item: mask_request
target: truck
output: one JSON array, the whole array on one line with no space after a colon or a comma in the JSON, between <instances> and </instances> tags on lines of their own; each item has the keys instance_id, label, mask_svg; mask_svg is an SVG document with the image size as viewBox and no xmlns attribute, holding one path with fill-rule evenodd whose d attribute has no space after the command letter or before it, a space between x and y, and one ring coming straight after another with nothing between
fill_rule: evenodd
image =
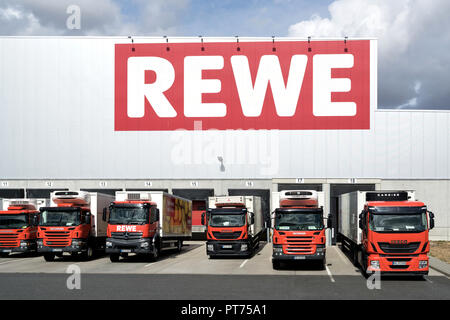
<instances>
[{"instance_id":1,"label":"truck","mask_svg":"<svg viewBox=\"0 0 450 320\"><path fill-rule=\"evenodd\" d=\"M48 205L48 199L1 199L0 218L0 256L5 257L14 252L27 253L34 253L37 249L36 243L37 233L37 226L39 215L39 208L42 206Z\"/></svg>"},{"instance_id":2,"label":"truck","mask_svg":"<svg viewBox=\"0 0 450 320\"><path fill-rule=\"evenodd\" d=\"M272 203L279 205L274 210L272 214L272 226L273 230L272 241L273 248L272 259L272 264L274 269L279 269L282 262L293 261L318 261L320 268L325 268L326 262L326 237L323 211L324 193L313 190L286 190L279 192L272 192ZM331 219L327 218L328 226L326 227L331 228Z\"/></svg>"},{"instance_id":3,"label":"truck","mask_svg":"<svg viewBox=\"0 0 450 320\"><path fill-rule=\"evenodd\" d=\"M239 256L250 257L258 246L265 229L264 219L261 202L261 198L256 196L219 196L208 198L208 209L202 216L202 224L206 226L207 232L206 252L210 259L218 256Z\"/></svg>"},{"instance_id":4,"label":"truck","mask_svg":"<svg viewBox=\"0 0 450 320\"><path fill-rule=\"evenodd\" d=\"M338 234L341 239L343 251L349 251L355 265L360 266L365 276L374 272L380 272L380 274L427 275L429 270L428 253L430 248L429 239L429 230L434 227L434 215L423 202L416 200L414 191L396 190L388 191L357 191L341 195L339 199L339 219Z\"/></svg>"},{"instance_id":5,"label":"truck","mask_svg":"<svg viewBox=\"0 0 450 320\"><path fill-rule=\"evenodd\" d=\"M108 222L107 231L106 252L110 257L111 262L117 262L121 257L126 257L131 253L145 256L154 261L158 259L161 251L175 249L179 252L182 250L183 242L192 238L192 204L190 200L161 191L117 191L115 201L104 211L103 219Z\"/></svg>"},{"instance_id":6,"label":"truck","mask_svg":"<svg viewBox=\"0 0 450 320\"><path fill-rule=\"evenodd\" d=\"M37 251L42 253L46 261L53 261L55 256L62 257L64 253L68 253L75 257L81 258L84 260L90 260L98 251L102 251L105 247L106 233L107 226L102 219L103 208L105 208L113 201L114 197L110 195L100 193L80 191L53 191L50 197L51 202L49 207L40 207L41 216L38 227Z\"/></svg>"}]
</instances>

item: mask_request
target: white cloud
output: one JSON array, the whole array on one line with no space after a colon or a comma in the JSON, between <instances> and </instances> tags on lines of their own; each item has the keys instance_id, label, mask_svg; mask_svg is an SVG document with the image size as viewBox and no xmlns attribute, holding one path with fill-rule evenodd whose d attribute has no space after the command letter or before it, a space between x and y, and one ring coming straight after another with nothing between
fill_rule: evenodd
<instances>
[{"instance_id":1,"label":"white cloud","mask_svg":"<svg viewBox=\"0 0 450 320\"><path fill-rule=\"evenodd\" d=\"M311 37L376 37L380 40L378 45L379 55L379 105L384 107L443 108L450 108L450 93L447 88L450 81L447 67L450 63L450 56L447 52L450 48L450 39L446 33L450 28L450 21L447 16L450 11L450 1L444 0L337 0L328 6L330 18L314 15L309 19L290 26L289 36Z\"/></svg>"}]
</instances>

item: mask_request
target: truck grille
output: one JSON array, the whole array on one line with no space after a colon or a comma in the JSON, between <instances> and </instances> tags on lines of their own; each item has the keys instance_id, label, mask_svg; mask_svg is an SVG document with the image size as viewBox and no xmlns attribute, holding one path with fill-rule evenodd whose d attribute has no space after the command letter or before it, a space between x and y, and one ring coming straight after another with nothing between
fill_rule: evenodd
<instances>
[{"instance_id":1,"label":"truck grille","mask_svg":"<svg viewBox=\"0 0 450 320\"><path fill-rule=\"evenodd\" d=\"M44 234L44 246L63 247L68 246L71 244L70 233L69 231L45 231Z\"/></svg>"},{"instance_id":2,"label":"truck grille","mask_svg":"<svg viewBox=\"0 0 450 320\"><path fill-rule=\"evenodd\" d=\"M287 236L286 238L288 243L311 243L313 239L313 237L311 236Z\"/></svg>"},{"instance_id":3,"label":"truck grille","mask_svg":"<svg viewBox=\"0 0 450 320\"><path fill-rule=\"evenodd\" d=\"M413 242L406 244L393 244L386 242L378 242L378 244L381 250L387 253L413 253L419 248L420 242Z\"/></svg>"},{"instance_id":4,"label":"truck grille","mask_svg":"<svg viewBox=\"0 0 450 320\"><path fill-rule=\"evenodd\" d=\"M128 240L134 240L141 239L143 235L143 233L141 232L111 232L111 236L113 239Z\"/></svg>"},{"instance_id":5,"label":"truck grille","mask_svg":"<svg viewBox=\"0 0 450 320\"><path fill-rule=\"evenodd\" d=\"M217 239L236 239L240 237L242 233L241 231L238 231L234 232L212 232L213 236Z\"/></svg>"},{"instance_id":6,"label":"truck grille","mask_svg":"<svg viewBox=\"0 0 450 320\"><path fill-rule=\"evenodd\" d=\"M0 234L0 247L6 248L11 247L18 247L19 245L18 235L15 233L9 233L7 234Z\"/></svg>"},{"instance_id":7,"label":"truck grille","mask_svg":"<svg viewBox=\"0 0 450 320\"><path fill-rule=\"evenodd\" d=\"M296 245L290 244L286 246L286 254L312 254L314 253L314 249L313 246L309 245L300 245L302 244Z\"/></svg>"}]
</instances>

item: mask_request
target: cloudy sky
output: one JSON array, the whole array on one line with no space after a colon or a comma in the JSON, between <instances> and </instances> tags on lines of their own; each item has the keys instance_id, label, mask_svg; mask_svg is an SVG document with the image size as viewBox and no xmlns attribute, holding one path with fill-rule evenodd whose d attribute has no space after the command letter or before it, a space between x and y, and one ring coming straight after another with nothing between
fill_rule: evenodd
<instances>
[{"instance_id":1,"label":"cloudy sky","mask_svg":"<svg viewBox=\"0 0 450 320\"><path fill-rule=\"evenodd\" d=\"M259 36L342 37L346 36L375 37L379 39L379 108L450 109L450 18L450 1L444 0L246 0L94 0L0 0L0 35L142 35L195 36ZM81 29L71 30L65 26L68 18L67 7L77 5L81 11Z\"/></svg>"}]
</instances>

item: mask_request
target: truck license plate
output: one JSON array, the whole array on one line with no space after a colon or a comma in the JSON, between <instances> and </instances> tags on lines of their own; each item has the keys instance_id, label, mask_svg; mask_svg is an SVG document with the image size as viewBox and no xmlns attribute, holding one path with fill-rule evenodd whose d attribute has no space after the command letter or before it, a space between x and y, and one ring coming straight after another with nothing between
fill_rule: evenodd
<instances>
[{"instance_id":1,"label":"truck license plate","mask_svg":"<svg viewBox=\"0 0 450 320\"><path fill-rule=\"evenodd\" d=\"M121 252L124 253L131 253L131 249L122 249Z\"/></svg>"},{"instance_id":2,"label":"truck license plate","mask_svg":"<svg viewBox=\"0 0 450 320\"><path fill-rule=\"evenodd\" d=\"M404 261L394 261L393 264L395 266L402 266L406 265L406 262Z\"/></svg>"},{"instance_id":3,"label":"truck license plate","mask_svg":"<svg viewBox=\"0 0 450 320\"><path fill-rule=\"evenodd\" d=\"M304 256L295 256L294 259L297 260L302 260L307 258Z\"/></svg>"},{"instance_id":4,"label":"truck license plate","mask_svg":"<svg viewBox=\"0 0 450 320\"><path fill-rule=\"evenodd\" d=\"M10 249L4 249L0 251L6 253L10 253L13 251Z\"/></svg>"},{"instance_id":5,"label":"truck license plate","mask_svg":"<svg viewBox=\"0 0 450 320\"><path fill-rule=\"evenodd\" d=\"M231 249L232 247L232 245L222 245L222 248L225 249Z\"/></svg>"},{"instance_id":6,"label":"truck license plate","mask_svg":"<svg viewBox=\"0 0 450 320\"><path fill-rule=\"evenodd\" d=\"M62 252L62 249L58 249L56 248L51 250L54 252Z\"/></svg>"}]
</instances>

